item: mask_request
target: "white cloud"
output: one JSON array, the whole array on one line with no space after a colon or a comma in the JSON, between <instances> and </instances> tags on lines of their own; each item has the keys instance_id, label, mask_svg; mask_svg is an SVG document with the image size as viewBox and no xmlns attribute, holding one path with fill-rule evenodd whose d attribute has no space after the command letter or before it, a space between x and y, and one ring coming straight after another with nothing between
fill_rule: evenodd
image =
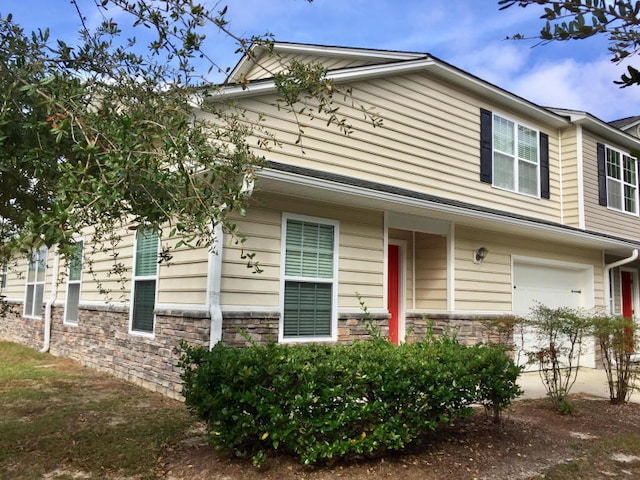
<instances>
[{"instance_id":1,"label":"white cloud","mask_svg":"<svg viewBox=\"0 0 640 480\"><path fill-rule=\"evenodd\" d=\"M521 71L506 82L503 86L515 93L541 105L586 111L604 120L608 121L637 114L640 103L640 87L631 87L623 89L613 83L625 71L623 66L613 64L605 56L592 61L582 62L572 59L566 59L542 63L530 69Z\"/></svg>"}]
</instances>

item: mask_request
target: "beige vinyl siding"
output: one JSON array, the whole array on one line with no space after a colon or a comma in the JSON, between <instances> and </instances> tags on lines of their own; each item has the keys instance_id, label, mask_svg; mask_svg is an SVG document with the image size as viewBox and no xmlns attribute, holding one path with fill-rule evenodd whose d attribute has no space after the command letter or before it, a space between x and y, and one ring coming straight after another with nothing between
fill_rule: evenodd
<instances>
[{"instance_id":1,"label":"beige vinyl siding","mask_svg":"<svg viewBox=\"0 0 640 480\"><path fill-rule=\"evenodd\" d=\"M287 64L293 60L308 64L314 63L323 65L328 71L339 69L384 63L388 61L387 59L365 59L349 57L335 57L319 55L312 55L292 54L288 55L280 53L277 53L271 56L265 55L259 58L259 64L253 63L244 77L248 80L256 80L270 78L276 73L284 69Z\"/></svg>"},{"instance_id":2,"label":"beige vinyl siding","mask_svg":"<svg viewBox=\"0 0 640 480\"><path fill-rule=\"evenodd\" d=\"M447 241L445 237L420 233L416 233L415 251L416 281L416 309L447 310Z\"/></svg>"},{"instance_id":3,"label":"beige vinyl siding","mask_svg":"<svg viewBox=\"0 0 640 480\"><path fill-rule=\"evenodd\" d=\"M602 306L604 301L603 284L602 254L600 250L578 248L574 246L549 242L501 233L479 230L458 226L456 230L455 249L455 288L456 292L455 305L457 311L489 311L510 312L512 308L512 255L554 261L589 265L594 267L595 307ZM487 257L481 264L474 264L472 259L473 251L483 246L490 250Z\"/></svg>"},{"instance_id":4,"label":"beige vinyl siding","mask_svg":"<svg viewBox=\"0 0 640 480\"><path fill-rule=\"evenodd\" d=\"M246 250L256 254L255 259L264 271L256 275L246 268L246 260L240 260L241 247L232 243L225 245L221 302L224 307L279 307L282 212L292 213L340 221L338 280L338 308L355 308L359 307L356 292L362 296L369 308L382 308L383 262L383 214L350 208L343 206L309 202L296 198L256 193L246 217L236 219L240 231L247 234Z\"/></svg>"},{"instance_id":5,"label":"beige vinyl siding","mask_svg":"<svg viewBox=\"0 0 640 480\"><path fill-rule=\"evenodd\" d=\"M208 249L204 248L191 249L187 248L181 248L171 252L173 257L169 263L160 263L157 303L177 305L206 305L207 297ZM164 245L165 241L160 243Z\"/></svg>"},{"instance_id":6,"label":"beige vinyl siding","mask_svg":"<svg viewBox=\"0 0 640 480\"><path fill-rule=\"evenodd\" d=\"M300 118L304 131L302 146L296 144L298 128L292 115L275 107L275 97L247 98L240 103L254 116L264 112L269 120L269 128L282 143L282 147L264 153L271 160L387 184L420 192L556 222L561 218L559 190L558 142L557 133L538 125L531 125L549 134L550 152L550 183L552 200L544 200L497 189L479 181L479 161L480 107L492 107L419 74L381 79L352 84L354 100L373 108L383 121L383 127L374 128L365 120L359 110L343 105L339 113L347 115L355 131L348 137L335 128L327 128L321 118L310 122L307 118ZM530 125L526 120L500 110L501 114Z\"/></svg>"},{"instance_id":7,"label":"beige vinyl siding","mask_svg":"<svg viewBox=\"0 0 640 480\"><path fill-rule=\"evenodd\" d=\"M133 243L135 236L135 231L123 228L119 233L121 241L113 252L108 244L103 247L95 244L91 234L85 235L83 269L80 299L80 306L84 302L98 303L119 302L130 302L130 295L133 253ZM126 270L121 276L111 273L114 267L113 253L117 253L117 260ZM60 262L62 273L64 268L64 262ZM107 290L106 294L99 289Z\"/></svg>"},{"instance_id":8,"label":"beige vinyl siding","mask_svg":"<svg viewBox=\"0 0 640 480\"><path fill-rule=\"evenodd\" d=\"M255 194L247 211L246 217L234 217L234 221L237 225L240 232L248 237L244 244L245 252L255 254L254 260L263 271L259 273L253 273L253 269L247 267L248 259L242 259L242 246L236 244L229 235L225 235L222 276L222 283L221 302L223 309L227 306L240 307L277 307L279 297L281 212L276 208L271 208L271 200L266 200L263 195Z\"/></svg>"},{"instance_id":9,"label":"beige vinyl siding","mask_svg":"<svg viewBox=\"0 0 640 480\"><path fill-rule=\"evenodd\" d=\"M7 283L6 288L2 290L1 294L6 296L6 300L24 302L25 296L26 279L28 263L27 258L21 257L9 262L7 276Z\"/></svg>"},{"instance_id":10,"label":"beige vinyl siding","mask_svg":"<svg viewBox=\"0 0 640 480\"><path fill-rule=\"evenodd\" d=\"M582 127L574 127L561 133L562 173L562 220L563 224L579 228L580 226L580 206L579 199L581 194L579 190L579 182L578 161L577 129Z\"/></svg>"},{"instance_id":11,"label":"beige vinyl siding","mask_svg":"<svg viewBox=\"0 0 640 480\"><path fill-rule=\"evenodd\" d=\"M587 230L605 233L637 241L640 241L640 216L621 212L599 205L598 196L597 142L616 148L616 146L597 137L585 130L583 135L584 155L585 223Z\"/></svg>"}]
</instances>

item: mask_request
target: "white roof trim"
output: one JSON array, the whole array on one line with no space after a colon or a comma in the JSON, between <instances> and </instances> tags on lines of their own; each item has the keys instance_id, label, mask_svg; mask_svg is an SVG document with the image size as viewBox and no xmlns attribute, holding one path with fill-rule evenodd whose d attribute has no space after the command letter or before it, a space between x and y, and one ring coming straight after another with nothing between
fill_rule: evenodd
<instances>
[{"instance_id":1,"label":"white roof trim","mask_svg":"<svg viewBox=\"0 0 640 480\"><path fill-rule=\"evenodd\" d=\"M556 128L566 128L571 124L563 115L536 105L526 100L445 63L433 57L423 57L416 59L390 63L340 69L328 72L327 78L339 82L355 81L369 79L392 74L403 74L427 70L446 81L460 84L466 89L488 97L490 101L498 102L520 111L538 120ZM214 101L232 99L240 97L274 93L276 89L273 79L255 81L243 86L229 86L222 89L210 98Z\"/></svg>"},{"instance_id":2,"label":"white roof trim","mask_svg":"<svg viewBox=\"0 0 640 480\"><path fill-rule=\"evenodd\" d=\"M587 112L554 108L548 109L561 115L569 116L572 123L587 126L587 127L618 145L622 145L628 148L640 149L640 140L624 131L614 127L592 115Z\"/></svg>"},{"instance_id":3,"label":"white roof trim","mask_svg":"<svg viewBox=\"0 0 640 480\"><path fill-rule=\"evenodd\" d=\"M275 42L273 45L273 53L299 53L305 55L325 56L367 60L378 60L397 61L417 59L426 57L429 55L418 53L357 48L324 46L307 44L287 43L281 43ZM255 62L253 57L245 54L229 74L228 78L233 79L239 75L244 74L248 71ZM249 50L259 59L269 49L261 44L253 44Z\"/></svg>"},{"instance_id":4,"label":"white roof trim","mask_svg":"<svg viewBox=\"0 0 640 480\"><path fill-rule=\"evenodd\" d=\"M418 53L372 49L341 47L323 46L317 45L303 44L277 43L274 44L274 51L290 52L325 56L353 58L372 59L404 60L408 60L428 57L428 54Z\"/></svg>"},{"instance_id":5,"label":"white roof trim","mask_svg":"<svg viewBox=\"0 0 640 480\"><path fill-rule=\"evenodd\" d=\"M460 206L409 197L387 192L376 191L359 186L346 184L268 168L262 168L257 173L259 177L306 187L337 192L367 199L379 200L393 204L421 208L435 212L478 220L491 221L499 224L523 228L543 234L552 234L559 237L569 238L582 243L596 244L601 248L618 248L630 249L637 248L637 244L611 238L601 237L597 233L581 232L554 225L529 221L491 212L470 210Z\"/></svg>"}]
</instances>

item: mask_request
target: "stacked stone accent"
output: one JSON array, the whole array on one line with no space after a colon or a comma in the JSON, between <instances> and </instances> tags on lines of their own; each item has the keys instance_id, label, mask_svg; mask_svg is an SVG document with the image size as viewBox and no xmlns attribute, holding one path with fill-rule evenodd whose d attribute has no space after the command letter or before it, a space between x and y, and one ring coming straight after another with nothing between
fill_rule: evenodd
<instances>
[{"instance_id":1,"label":"stacked stone accent","mask_svg":"<svg viewBox=\"0 0 640 480\"><path fill-rule=\"evenodd\" d=\"M23 307L22 303L6 303L7 310L4 315L0 315L0 338L9 341L26 345L35 349L40 349L43 343L44 329L44 321L41 319L22 318Z\"/></svg>"},{"instance_id":2,"label":"stacked stone accent","mask_svg":"<svg viewBox=\"0 0 640 480\"><path fill-rule=\"evenodd\" d=\"M59 305L52 308L52 322L50 352L54 355L68 357L97 370L109 373L143 387L173 398L181 398L180 370L177 365L179 358L179 345L183 341L191 345L208 347L210 340L210 321L206 311L169 311L157 312L154 336L129 333L129 309L104 306L81 306L77 325L63 324L63 307ZM252 343L261 344L278 341L279 315L271 313L228 312L224 314L222 340L226 346L245 347ZM471 345L491 338L480 317L453 315L430 315L427 320L421 315L409 315L406 319L407 341L418 341L426 337L430 325L435 335L440 335L447 329L457 329L457 338L462 343ZM43 347L44 319L31 319L22 317L22 304L14 304L0 321L0 337L38 349ZM356 340L364 341L369 338L368 325L378 329L384 338L388 333L388 314L370 315L368 319L362 314L344 314L338 320L338 343L346 344Z\"/></svg>"},{"instance_id":3,"label":"stacked stone accent","mask_svg":"<svg viewBox=\"0 0 640 480\"><path fill-rule=\"evenodd\" d=\"M96 370L106 372L148 389L173 398L181 398L181 387L180 370L177 365L179 357L179 346L181 341L198 346L209 346L210 322L208 318L196 318L179 315L157 314L154 336L129 334L129 310L104 307L80 307L78 325L63 324L63 307L52 307L52 321L50 347L50 354L73 359ZM37 320L20 317L20 306L16 306L0 323L0 337L40 349L43 344L44 319Z\"/></svg>"},{"instance_id":4,"label":"stacked stone accent","mask_svg":"<svg viewBox=\"0 0 640 480\"><path fill-rule=\"evenodd\" d=\"M444 333L455 334L458 341L462 344L470 346L482 342L486 342L490 340L495 340L482 321L489 317L468 316L441 314L435 314L427 317L415 315L407 316L406 323L407 341L419 341L425 338L428 334L430 327L436 337L440 336Z\"/></svg>"}]
</instances>

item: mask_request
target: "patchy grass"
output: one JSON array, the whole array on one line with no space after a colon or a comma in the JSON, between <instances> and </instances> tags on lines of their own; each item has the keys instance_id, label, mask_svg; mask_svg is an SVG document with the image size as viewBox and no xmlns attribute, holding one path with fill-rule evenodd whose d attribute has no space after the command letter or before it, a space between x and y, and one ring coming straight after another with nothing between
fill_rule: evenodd
<instances>
[{"instance_id":1,"label":"patchy grass","mask_svg":"<svg viewBox=\"0 0 640 480\"><path fill-rule=\"evenodd\" d=\"M640 432L636 434L632 433L616 434L596 442L591 448L587 448L574 459L566 463L555 466L548 470L542 478L546 480L566 480L612 478L638 478L640 474Z\"/></svg>"},{"instance_id":2,"label":"patchy grass","mask_svg":"<svg viewBox=\"0 0 640 480\"><path fill-rule=\"evenodd\" d=\"M80 366L74 362L39 353L26 347L6 342L0 342L0 455L0 479L69 478L155 478L157 463L164 445L178 441L195 422L182 403L168 399Z\"/></svg>"},{"instance_id":3,"label":"patchy grass","mask_svg":"<svg viewBox=\"0 0 640 480\"><path fill-rule=\"evenodd\" d=\"M63 480L74 479L140 480L161 478L168 480L245 480L292 479L327 480L339 477L344 480L401 477L405 480L426 480L483 478L492 480L525 479L565 480L640 477L640 404L611 405L603 399L575 398L576 409L572 415L559 415L546 400L517 401L506 415L503 425L496 426L481 414L449 426L424 445L407 451L372 459L363 459L310 469L286 455L277 456L261 469L253 468L250 461L222 454L203 444L204 432L182 404L81 366L69 360L53 357L19 345L0 341L0 480L27 479Z\"/></svg>"}]
</instances>

